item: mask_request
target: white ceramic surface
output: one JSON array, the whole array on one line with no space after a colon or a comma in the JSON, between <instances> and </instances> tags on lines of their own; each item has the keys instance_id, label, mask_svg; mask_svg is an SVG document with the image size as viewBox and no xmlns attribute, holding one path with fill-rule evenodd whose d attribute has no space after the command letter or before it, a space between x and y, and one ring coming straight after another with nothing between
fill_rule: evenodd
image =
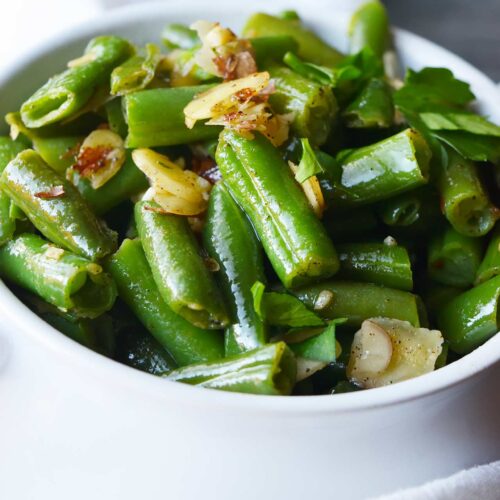
<instances>
[{"instance_id":1,"label":"white ceramic surface","mask_svg":"<svg viewBox=\"0 0 500 500\"><path fill-rule=\"evenodd\" d=\"M464 359L429 375L390 387L360 393L318 397L278 398L232 394L199 389L168 382L122 366L79 346L38 319L0 282L0 498L7 500L86 500L90 499L123 500L158 498L177 500L230 500L327 498L360 499L449 474L461 468L500 458L500 365L500 334ZM293 1L274 0L271 7L261 0L238 4L229 1L205 2L184 0L180 3L142 5L110 13L93 23L57 38L0 76L0 115L16 109L23 98L80 52L89 38L100 33L118 33L139 42L156 39L166 21L188 22L199 18L216 19L237 28L248 13L258 10L276 11L294 5ZM462 60L444 50L407 32L397 31L397 42L403 60L412 67L447 66L470 83L481 100L480 108L498 122L500 118L499 96L492 82ZM343 48L346 21L327 0L300 9L302 16L328 38Z\"/></svg>"}]
</instances>

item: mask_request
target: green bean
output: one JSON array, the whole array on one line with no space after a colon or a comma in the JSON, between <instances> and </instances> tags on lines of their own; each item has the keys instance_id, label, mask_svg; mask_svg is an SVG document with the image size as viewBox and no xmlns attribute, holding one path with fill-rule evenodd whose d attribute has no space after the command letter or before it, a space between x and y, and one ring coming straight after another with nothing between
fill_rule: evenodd
<instances>
[{"instance_id":1,"label":"green bean","mask_svg":"<svg viewBox=\"0 0 500 500\"><path fill-rule=\"evenodd\" d=\"M172 358L162 346L150 333L139 328L140 329L127 329L118 335L116 359L121 362L127 365L145 372L157 375L177 368L176 364Z\"/></svg>"},{"instance_id":2,"label":"green bean","mask_svg":"<svg viewBox=\"0 0 500 500\"><path fill-rule=\"evenodd\" d=\"M140 91L124 96L124 108L129 130L126 142L127 147L133 148L140 147L165 146L189 143L217 137L222 128L214 126L206 126L202 123L196 124L191 130L185 126L183 109L196 95L209 89L208 85L201 86L155 89Z\"/></svg>"},{"instance_id":3,"label":"green bean","mask_svg":"<svg viewBox=\"0 0 500 500\"><path fill-rule=\"evenodd\" d=\"M272 62L277 63L281 63L284 57L287 52L296 52L298 49L298 43L292 36L286 35L280 35L276 36L267 36L252 38L249 40L254 51L254 55L259 69L262 69Z\"/></svg>"},{"instance_id":4,"label":"green bean","mask_svg":"<svg viewBox=\"0 0 500 500\"><path fill-rule=\"evenodd\" d=\"M186 217L169 214L158 213L152 210L160 207L153 201L143 201L136 204L135 209L135 220L140 238L155 281L162 297L172 310L200 328L218 329L227 326L229 320L222 297L216 285L214 278L202 258L199 246L190 228Z\"/></svg>"},{"instance_id":5,"label":"green bean","mask_svg":"<svg viewBox=\"0 0 500 500\"><path fill-rule=\"evenodd\" d=\"M379 203L376 208L376 212L386 226L406 227L413 227L420 223L430 226L441 216L438 193L426 186L387 199Z\"/></svg>"},{"instance_id":6,"label":"green bean","mask_svg":"<svg viewBox=\"0 0 500 500\"><path fill-rule=\"evenodd\" d=\"M105 107L108 124L110 129L124 139L127 137L128 129L123 112L122 105L122 98L115 98L106 103Z\"/></svg>"},{"instance_id":7,"label":"green bean","mask_svg":"<svg viewBox=\"0 0 500 500\"><path fill-rule=\"evenodd\" d=\"M173 371L164 375L166 379L203 387L228 391L268 395L287 395L291 393L295 381L296 371L296 362L293 354L284 342L278 342L215 362L193 365Z\"/></svg>"},{"instance_id":8,"label":"green bean","mask_svg":"<svg viewBox=\"0 0 500 500\"><path fill-rule=\"evenodd\" d=\"M162 32L161 37L164 44L168 49L190 49L195 47L201 43L199 38L197 32L182 24L176 23L171 23L166 25Z\"/></svg>"},{"instance_id":9,"label":"green bean","mask_svg":"<svg viewBox=\"0 0 500 500\"><path fill-rule=\"evenodd\" d=\"M127 151L125 162L117 173L111 179L98 189L94 189L91 184L89 179L81 177L76 170L68 171L68 179L73 183L92 209L98 216L106 213L124 201L146 190L149 185L146 177L136 166L131 157L130 151Z\"/></svg>"},{"instance_id":10,"label":"green bean","mask_svg":"<svg viewBox=\"0 0 500 500\"><path fill-rule=\"evenodd\" d=\"M312 211L278 150L265 138L258 133L253 140L247 139L228 129L221 134L216 156L217 162L226 184L237 202L248 215L279 278L287 288L305 284L321 277L325 278L334 274L338 269L338 259L334 248L323 227Z\"/></svg>"},{"instance_id":11,"label":"green bean","mask_svg":"<svg viewBox=\"0 0 500 500\"><path fill-rule=\"evenodd\" d=\"M356 53L367 47L371 49L377 56L381 58L387 50L390 43L389 22L386 10L382 3L377 0L370 0L359 7L351 18L349 29L350 53Z\"/></svg>"},{"instance_id":12,"label":"green bean","mask_svg":"<svg viewBox=\"0 0 500 500\"><path fill-rule=\"evenodd\" d=\"M454 352L461 354L467 354L476 348L498 332L499 328L498 319L498 303L500 295L500 276L497 276L463 293L448 303L438 315L438 324L446 340L449 341L450 347Z\"/></svg>"},{"instance_id":13,"label":"green bean","mask_svg":"<svg viewBox=\"0 0 500 500\"><path fill-rule=\"evenodd\" d=\"M16 229L16 220L11 213L11 201L7 194L0 190L0 245L2 245L8 241L13 235ZM0 136L0 173L3 171L10 161L14 159L16 155L26 147L26 142L20 139L15 141L7 137Z\"/></svg>"},{"instance_id":14,"label":"green bean","mask_svg":"<svg viewBox=\"0 0 500 500\"><path fill-rule=\"evenodd\" d=\"M232 326L226 331L226 355L236 354L257 348L265 344L267 335L265 324L254 309L251 287L257 281L264 282L265 280L261 247L251 226L245 215L236 204L223 184L219 183L213 189L211 193L206 222L203 232L204 245L210 256L216 260L220 269L218 275L225 297L226 303L230 305Z\"/></svg>"},{"instance_id":15,"label":"green bean","mask_svg":"<svg viewBox=\"0 0 500 500\"><path fill-rule=\"evenodd\" d=\"M33 147L47 165L48 165L62 176L65 176L66 170L74 164L80 145L84 141L84 136L72 136L50 137L33 137Z\"/></svg>"},{"instance_id":16,"label":"green bean","mask_svg":"<svg viewBox=\"0 0 500 500\"><path fill-rule=\"evenodd\" d=\"M101 258L112 252L116 246L116 234L95 216L88 205L73 185L46 165L38 154L30 149L20 153L5 169L0 178L0 185L3 190L11 199L27 216L36 228L47 238L57 244L77 254L93 260Z\"/></svg>"},{"instance_id":17,"label":"green bean","mask_svg":"<svg viewBox=\"0 0 500 500\"><path fill-rule=\"evenodd\" d=\"M345 125L350 128L387 128L393 125L394 119L394 107L392 97L392 92L388 84L382 78L372 78L362 90L358 96L349 104L342 114Z\"/></svg>"},{"instance_id":18,"label":"green bean","mask_svg":"<svg viewBox=\"0 0 500 500\"><path fill-rule=\"evenodd\" d=\"M432 283L431 283L424 292L423 299L431 320L435 321L437 315L443 308L446 304L465 291L464 289Z\"/></svg>"},{"instance_id":19,"label":"green bean","mask_svg":"<svg viewBox=\"0 0 500 500\"><path fill-rule=\"evenodd\" d=\"M247 38L284 35L293 37L297 42L299 46L298 53L299 56L313 63L328 66L333 66L341 60L342 56L337 50L327 44L315 34L306 28L299 22L295 19L283 19L270 15L262 13L256 13L249 18L243 30L242 35Z\"/></svg>"},{"instance_id":20,"label":"green bean","mask_svg":"<svg viewBox=\"0 0 500 500\"><path fill-rule=\"evenodd\" d=\"M137 317L156 339L168 352L179 366L214 360L223 357L223 340L220 332L200 329L175 313L163 300L145 256L139 240L130 240L126 239L107 263L107 269L115 280L120 298L126 303Z\"/></svg>"},{"instance_id":21,"label":"green bean","mask_svg":"<svg viewBox=\"0 0 500 500\"><path fill-rule=\"evenodd\" d=\"M478 174L477 165L463 158L449 149L447 165L442 165L438 176L438 188L440 192L442 201L442 208L445 216L456 231L466 236L476 237L485 235L492 229L498 216L498 211L491 203L484 189Z\"/></svg>"},{"instance_id":22,"label":"green bean","mask_svg":"<svg viewBox=\"0 0 500 500\"><path fill-rule=\"evenodd\" d=\"M452 228L448 228L444 233L436 236L431 240L428 253L428 274L431 279L442 284L457 287L467 287L472 285L475 279L477 271L479 267L483 253L483 249L482 242L478 239L465 236L457 232Z\"/></svg>"},{"instance_id":23,"label":"green bean","mask_svg":"<svg viewBox=\"0 0 500 500\"><path fill-rule=\"evenodd\" d=\"M276 91L271 95L270 100L271 105L276 112L282 114L293 113L293 119L291 127L297 136L309 139L313 144L320 145L325 143L331 130L331 126L338 110L337 103L330 86L319 84L298 74L287 68L279 67L270 69L270 74L276 86Z\"/></svg>"},{"instance_id":24,"label":"green bean","mask_svg":"<svg viewBox=\"0 0 500 500\"><path fill-rule=\"evenodd\" d=\"M385 244L369 243L350 244L336 245L340 262L340 269L336 276L341 279L370 282L394 288L411 291L413 287L413 281L411 265L407 250L401 246L390 246Z\"/></svg>"},{"instance_id":25,"label":"green bean","mask_svg":"<svg viewBox=\"0 0 500 500\"><path fill-rule=\"evenodd\" d=\"M337 168L329 170L334 186L334 199L337 204L348 206L365 204L388 198L427 183L429 162L431 153L427 144L419 133L411 129L407 129L397 134L372 145L346 152L341 157Z\"/></svg>"},{"instance_id":26,"label":"green bean","mask_svg":"<svg viewBox=\"0 0 500 500\"><path fill-rule=\"evenodd\" d=\"M134 55L119 66L115 67L111 74L111 94L120 96L146 88L153 81L158 66L161 60L161 55L158 47L153 44L146 44L144 56L138 55Z\"/></svg>"},{"instance_id":27,"label":"green bean","mask_svg":"<svg viewBox=\"0 0 500 500\"><path fill-rule=\"evenodd\" d=\"M415 326L425 325L427 320L423 304L418 296L408 292L384 287L379 285L368 283L341 281L327 281L316 285L302 288L294 292L296 296L319 315L326 319L347 318L346 326L359 327L364 320L373 317L385 317L408 321Z\"/></svg>"},{"instance_id":28,"label":"green bean","mask_svg":"<svg viewBox=\"0 0 500 500\"><path fill-rule=\"evenodd\" d=\"M96 317L111 308L116 297L116 290L112 280L107 274L102 272L102 267L90 261L54 246L35 234L23 234L10 241L0 249L0 272L4 278L35 293L54 306L74 313L81 317Z\"/></svg>"},{"instance_id":29,"label":"green bean","mask_svg":"<svg viewBox=\"0 0 500 500\"><path fill-rule=\"evenodd\" d=\"M497 224L489 242L486 252L483 259L480 264L475 277L475 284L477 285L494 277L500 274L500 225Z\"/></svg>"},{"instance_id":30,"label":"green bean","mask_svg":"<svg viewBox=\"0 0 500 500\"><path fill-rule=\"evenodd\" d=\"M115 36L101 36L91 40L78 64L74 65L63 72L53 77L30 97L21 107L21 113L22 119L26 126L36 128L68 118L74 115L87 104L98 87L106 83L113 68L129 57L133 49L131 45L125 40Z\"/></svg>"}]
</instances>

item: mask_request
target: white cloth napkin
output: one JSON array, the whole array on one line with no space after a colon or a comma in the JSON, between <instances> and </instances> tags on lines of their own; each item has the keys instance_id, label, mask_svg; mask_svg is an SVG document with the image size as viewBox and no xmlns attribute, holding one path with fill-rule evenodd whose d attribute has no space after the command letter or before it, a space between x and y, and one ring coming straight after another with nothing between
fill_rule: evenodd
<instances>
[{"instance_id":1,"label":"white cloth napkin","mask_svg":"<svg viewBox=\"0 0 500 500\"><path fill-rule=\"evenodd\" d=\"M2 15L0 19L0 69L18 56L20 52L26 52L58 31L83 22L95 16L105 8L110 8L136 2L140 0L61 0L10 0L2 3ZM472 468L453 475L448 478L436 480L419 487L400 491L372 500L468 500L472 499L483 500L500 500L500 461L490 464ZM345 9L353 9L361 0L345 0Z\"/></svg>"},{"instance_id":2,"label":"white cloth napkin","mask_svg":"<svg viewBox=\"0 0 500 500\"><path fill-rule=\"evenodd\" d=\"M500 461L489 464L475 467L461 471L447 478L435 480L418 487L398 491L392 494L371 499L374 500L470 500L474 499L481 500L500 500Z\"/></svg>"}]
</instances>

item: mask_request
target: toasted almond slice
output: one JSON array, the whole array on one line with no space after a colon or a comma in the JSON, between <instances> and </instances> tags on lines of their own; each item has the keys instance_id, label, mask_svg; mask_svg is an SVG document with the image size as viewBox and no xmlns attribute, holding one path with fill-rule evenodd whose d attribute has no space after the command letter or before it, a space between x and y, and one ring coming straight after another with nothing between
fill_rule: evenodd
<instances>
[{"instance_id":1,"label":"toasted almond slice","mask_svg":"<svg viewBox=\"0 0 500 500\"><path fill-rule=\"evenodd\" d=\"M73 169L77 170L81 176L88 179L95 190L102 186L118 173L125 160L125 148L123 139L116 133L108 129L97 129L90 133L83 142L80 148L75 165L73 165Z\"/></svg>"}]
</instances>

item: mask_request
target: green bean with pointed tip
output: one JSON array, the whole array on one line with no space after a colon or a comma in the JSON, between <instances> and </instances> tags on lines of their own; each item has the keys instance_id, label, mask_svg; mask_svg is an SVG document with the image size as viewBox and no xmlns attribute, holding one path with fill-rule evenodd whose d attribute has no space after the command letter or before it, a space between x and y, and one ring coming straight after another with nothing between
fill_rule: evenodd
<instances>
[{"instance_id":1,"label":"green bean with pointed tip","mask_svg":"<svg viewBox=\"0 0 500 500\"><path fill-rule=\"evenodd\" d=\"M84 107L92 97L97 88L107 83L112 70L131 55L134 48L125 40L116 36L102 36L92 39L88 44L81 61L63 72L53 77L20 106L22 119L26 126L36 128L66 119L74 115Z\"/></svg>"},{"instance_id":2,"label":"green bean with pointed tip","mask_svg":"<svg viewBox=\"0 0 500 500\"><path fill-rule=\"evenodd\" d=\"M261 246L248 219L234 201L223 183L219 183L211 191L206 223L203 230L203 238L205 246L210 256L216 260L220 269L217 273L227 303L230 307L232 319L232 324L226 331L226 355L235 354L254 349L261 346L266 342L267 334L265 324L255 310L251 288L256 281L265 282L262 254Z\"/></svg>"},{"instance_id":3,"label":"green bean with pointed tip","mask_svg":"<svg viewBox=\"0 0 500 500\"><path fill-rule=\"evenodd\" d=\"M361 5L356 11L351 18L349 29L349 47L350 53L354 54L367 47L371 49L378 57L382 58L390 43L389 22L387 12L383 4L377 0L371 0Z\"/></svg>"},{"instance_id":4,"label":"green bean with pointed tip","mask_svg":"<svg viewBox=\"0 0 500 500\"><path fill-rule=\"evenodd\" d=\"M217 361L192 365L164 374L165 379L202 387L235 392L268 395L286 395L290 394L295 383L296 371L296 362L293 354L283 341L261 347L257 349Z\"/></svg>"}]
</instances>

